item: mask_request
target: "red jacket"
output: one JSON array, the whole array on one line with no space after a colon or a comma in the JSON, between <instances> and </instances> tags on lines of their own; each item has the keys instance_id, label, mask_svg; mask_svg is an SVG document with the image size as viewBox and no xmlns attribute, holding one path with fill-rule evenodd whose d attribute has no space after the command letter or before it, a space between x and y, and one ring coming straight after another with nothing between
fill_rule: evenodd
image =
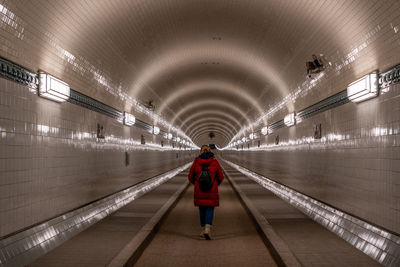
<instances>
[{"instance_id":1,"label":"red jacket","mask_svg":"<svg viewBox=\"0 0 400 267\"><path fill-rule=\"evenodd\" d=\"M191 167L188 177L189 181L195 185L194 192L194 202L195 206L219 206L219 201L218 186L224 178L221 168L217 160L212 157L206 158L202 155L195 159ZM202 170L202 164L206 164L214 183L212 187L208 192L204 192L199 189L198 179L200 174ZM217 180L215 178L217 174ZM209 154L213 155L212 153Z\"/></svg>"}]
</instances>

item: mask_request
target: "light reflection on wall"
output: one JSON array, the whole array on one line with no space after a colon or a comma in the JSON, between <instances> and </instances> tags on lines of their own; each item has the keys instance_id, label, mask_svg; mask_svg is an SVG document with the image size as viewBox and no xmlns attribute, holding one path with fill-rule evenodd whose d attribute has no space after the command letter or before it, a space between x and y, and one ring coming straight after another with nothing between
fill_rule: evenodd
<instances>
[{"instance_id":1,"label":"light reflection on wall","mask_svg":"<svg viewBox=\"0 0 400 267\"><path fill-rule=\"evenodd\" d=\"M265 188L295 207L308 216L345 240L372 258L384 265L389 266L397 266L400 262L398 255L400 255L400 237L390 233L384 230L372 225L367 222L352 216L323 203L265 177L255 173L246 168L240 166L229 161L223 160L229 165Z\"/></svg>"},{"instance_id":2,"label":"light reflection on wall","mask_svg":"<svg viewBox=\"0 0 400 267\"><path fill-rule=\"evenodd\" d=\"M0 22L7 25L11 28L12 28L15 33L15 36L19 39L23 40L24 38L24 32L25 28L24 28L22 20L6 7L4 5L0 4Z\"/></svg>"},{"instance_id":3,"label":"light reflection on wall","mask_svg":"<svg viewBox=\"0 0 400 267\"><path fill-rule=\"evenodd\" d=\"M358 139L354 134L348 134L328 133L320 139L316 139L312 136L304 136L300 138L294 139L290 139L286 141L280 141L279 144L272 143L260 145L260 147L256 146L253 146L249 148L245 147L244 150L257 151L265 151L288 150L294 150L293 146L298 146L298 148L303 145L312 145L307 147L307 149L320 149L320 144L327 144L339 141L344 141ZM395 135L400 134L400 129L391 127L374 127L370 129L361 129L361 137L379 137L391 135ZM224 148L221 150L237 150L235 146L228 148ZM318 146L312 146L313 144Z\"/></svg>"},{"instance_id":4,"label":"light reflection on wall","mask_svg":"<svg viewBox=\"0 0 400 267\"><path fill-rule=\"evenodd\" d=\"M8 266L24 266L40 256L64 242L68 239L76 235L100 220L155 188L171 179L189 167L192 163L188 163L165 173L149 179L121 191L72 211L41 224L18 233L8 238L0 240L0 265L4 264ZM189 183L185 182L181 190Z\"/></svg>"},{"instance_id":5,"label":"light reflection on wall","mask_svg":"<svg viewBox=\"0 0 400 267\"><path fill-rule=\"evenodd\" d=\"M93 75L93 79L96 81L108 92L129 104L136 112L143 114L147 116L153 121L157 121L158 124L175 132L186 139L191 140L182 130L174 126L169 123L163 118L158 115L135 99L129 96L122 88L122 84L114 84L111 79L106 76L106 74L102 74L102 72L92 64L82 57L77 58L71 53L63 48L56 42L56 38L48 33L51 43L59 52L59 57L60 57L67 62L72 65L74 70L81 72L82 77L88 70ZM192 141L192 145L194 145Z\"/></svg>"},{"instance_id":6,"label":"light reflection on wall","mask_svg":"<svg viewBox=\"0 0 400 267\"><path fill-rule=\"evenodd\" d=\"M160 144L154 143L149 141L144 144L131 138L124 138L116 137L113 135L107 135L103 138L97 138L97 134L93 133L77 131L73 131L69 134L63 134L67 131L61 128L55 127L51 127L47 125L38 124L35 128L38 136L57 136L60 141L61 139L63 143L72 144L75 146L84 145L89 145L93 148L97 148L99 145L103 149L119 149L144 150L162 151L175 150L197 150L197 148L184 146L179 147L179 143L174 147L170 144L164 144L162 147ZM6 139L8 134L14 136L15 130L11 128L8 129L0 127L0 131L1 133L0 138Z\"/></svg>"},{"instance_id":7,"label":"light reflection on wall","mask_svg":"<svg viewBox=\"0 0 400 267\"><path fill-rule=\"evenodd\" d=\"M337 61L342 63L338 64L335 64L335 72L339 72L345 67L356 60L360 55L360 54L363 50L369 46L369 44L376 40L377 36L375 35L383 28L379 25L378 24L375 28L366 34L365 35L364 41L363 41L358 45L354 48L342 58L341 58Z\"/></svg>"},{"instance_id":8,"label":"light reflection on wall","mask_svg":"<svg viewBox=\"0 0 400 267\"><path fill-rule=\"evenodd\" d=\"M245 135L253 129L263 126L262 123L270 118L283 108L285 108L289 102L295 103L299 97L303 97L309 93L312 89L320 83L322 79L325 75L323 71L317 75L313 78L309 80L305 80L302 85L298 86L294 92L290 93L286 96L278 103L274 105L266 111L265 111L264 115L257 119L257 121L241 129L232 139L228 145L242 136Z\"/></svg>"},{"instance_id":9,"label":"light reflection on wall","mask_svg":"<svg viewBox=\"0 0 400 267\"><path fill-rule=\"evenodd\" d=\"M38 133L47 135L47 134L51 133L49 134L58 134L59 132L59 128L55 127L50 127L46 125L37 125L37 129Z\"/></svg>"},{"instance_id":10,"label":"light reflection on wall","mask_svg":"<svg viewBox=\"0 0 400 267\"><path fill-rule=\"evenodd\" d=\"M317 76L309 80L307 79L291 93L286 96L282 100L266 110L262 117L258 118L256 122L241 129L238 134L234 136L228 145L234 141L242 136L247 134L250 130L252 128L256 129L262 122L269 119L281 109L286 107L286 106L291 100L294 104L298 98L308 95L314 87L316 87L324 76L326 72L327 74L334 66L334 71L339 75L341 71L344 71L344 67L352 63L361 56L361 52L367 48L371 43L375 41L379 32L381 31L382 27L381 25L377 25L374 29L367 33L359 45L355 46L355 48L352 48L350 52L346 54L341 58L335 58L335 56L331 56L331 61L327 62L328 64L325 68L324 72L319 73ZM399 26L395 26L391 25L396 34L398 32ZM389 89L387 88L382 91L385 92ZM335 62L341 62L332 64L333 60Z\"/></svg>"},{"instance_id":11,"label":"light reflection on wall","mask_svg":"<svg viewBox=\"0 0 400 267\"><path fill-rule=\"evenodd\" d=\"M47 42L58 52L57 55L65 62L72 66L73 70L83 76L90 72L94 80L103 87L106 91L122 100L130 105L136 112L141 113L149 117L153 121L157 121L159 125L160 125L175 132L182 137L190 141L192 146L196 147L188 136L181 130L167 122L166 120L153 112L138 101L128 95L122 87L121 83L116 84L105 74L91 63L85 58L81 56L77 56L62 47L59 40L50 32L46 31L44 34L47 38ZM21 26L27 24L21 18L17 16L8 8L1 4L0 5L0 23L4 23L10 27L15 31L15 35L22 40L24 36L25 27Z\"/></svg>"}]
</instances>

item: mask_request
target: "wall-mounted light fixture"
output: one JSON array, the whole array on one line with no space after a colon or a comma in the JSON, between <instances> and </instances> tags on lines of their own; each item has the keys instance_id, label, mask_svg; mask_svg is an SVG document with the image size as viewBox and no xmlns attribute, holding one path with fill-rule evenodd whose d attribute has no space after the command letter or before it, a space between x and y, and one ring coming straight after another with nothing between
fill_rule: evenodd
<instances>
[{"instance_id":1,"label":"wall-mounted light fixture","mask_svg":"<svg viewBox=\"0 0 400 267\"><path fill-rule=\"evenodd\" d=\"M295 125L296 121L295 120L295 113L291 113L287 115L284 118L284 124L287 126L291 126Z\"/></svg>"},{"instance_id":2,"label":"wall-mounted light fixture","mask_svg":"<svg viewBox=\"0 0 400 267\"><path fill-rule=\"evenodd\" d=\"M347 95L349 99L353 102L360 102L377 96L378 94L378 76L377 72L374 72L367 75L348 85L347 90Z\"/></svg>"},{"instance_id":3,"label":"wall-mounted light fixture","mask_svg":"<svg viewBox=\"0 0 400 267\"><path fill-rule=\"evenodd\" d=\"M262 135L267 135L268 133L268 127L263 127L261 130Z\"/></svg>"},{"instance_id":4,"label":"wall-mounted light fixture","mask_svg":"<svg viewBox=\"0 0 400 267\"><path fill-rule=\"evenodd\" d=\"M168 133L167 137L170 141L173 137L172 133Z\"/></svg>"},{"instance_id":5,"label":"wall-mounted light fixture","mask_svg":"<svg viewBox=\"0 0 400 267\"><path fill-rule=\"evenodd\" d=\"M134 125L136 120L134 116L131 114L127 112L124 112L124 122L123 120L124 125L130 126Z\"/></svg>"},{"instance_id":6,"label":"wall-mounted light fixture","mask_svg":"<svg viewBox=\"0 0 400 267\"><path fill-rule=\"evenodd\" d=\"M43 73L39 73L39 88L38 92L40 96L53 100L57 102L64 102L68 100L70 96L70 88L68 84L46 73L41 72Z\"/></svg>"},{"instance_id":7,"label":"wall-mounted light fixture","mask_svg":"<svg viewBox=\"0 0 400 267\"><path fill-rule=\"evenodd\" d=\"M153 134L158 135L160 132L160 128L156 126L153 126Z\"/></svg>"}]
</instances>

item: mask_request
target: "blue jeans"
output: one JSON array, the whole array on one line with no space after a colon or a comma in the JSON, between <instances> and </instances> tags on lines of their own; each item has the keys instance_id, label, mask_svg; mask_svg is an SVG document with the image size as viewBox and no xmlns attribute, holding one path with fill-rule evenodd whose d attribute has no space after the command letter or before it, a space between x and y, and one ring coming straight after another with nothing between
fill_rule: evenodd
<instances>
[{"instance_id":1,"label":"blue jeans","mask_svg":"<svg viewBox=\"0 0 400 267\"><path fill-rule=\"evenodd\" d=\"M210 206L199 206L200 215L200 219L201 227L204 227L206 223L212 225L213 218L214 212L214 207Z\"/></svg>"}]
</instances>

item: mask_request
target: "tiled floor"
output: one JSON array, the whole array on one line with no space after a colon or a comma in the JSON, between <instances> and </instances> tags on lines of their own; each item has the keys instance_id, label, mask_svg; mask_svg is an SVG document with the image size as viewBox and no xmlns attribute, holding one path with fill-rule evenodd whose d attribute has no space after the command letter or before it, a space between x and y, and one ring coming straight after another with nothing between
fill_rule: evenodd
<instances>
[{"instance_id":1,"label":"tiled floor","mask_svg":"<svg viewBox=\"0 0 400 267\"><path fill-rule=\"evenodd\" d=\"M275 232L284 240L303 266L381 266L376 262L337 236L310 219L290 205L259 185L228 166L223 165L230 176L247 196L253 204L272 226Z\"/></svg>"},{"instance_id":2,"label":"tiled floor","mask_svg":"<svg viewBox=\"0 0 400 267\"><path fill-rule=\"evenodd\" d=\"M136 234L179 188L183 184L187 177L187 173L183 172L154 190L129 204L119 210L63 244L47 254L41 257L31 264L29 266L94 266L104 266L108 264Z\"/></svg>"}]
</instances>

